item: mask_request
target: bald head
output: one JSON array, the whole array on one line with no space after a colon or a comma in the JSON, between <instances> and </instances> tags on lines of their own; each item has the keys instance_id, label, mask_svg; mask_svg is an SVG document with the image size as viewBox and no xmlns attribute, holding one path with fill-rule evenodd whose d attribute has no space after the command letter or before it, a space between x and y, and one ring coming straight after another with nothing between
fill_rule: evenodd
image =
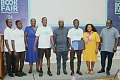
<instances>
[{"instance_id":1,"label":"bald head","mask_svg":"<svg viewBox=\"0 0 120 80\"><path fill-rule=\"evenodd\" d=\"M112 20L108 19L106 22L106 27L108 28L112 27Z\"/></svg>"},{"instance_id":2,"label":"bald head","mask_svg":"<svg viewBox=\"0 0 120 80\"><path fill-rule=\"evenodd\" d=\"M58 22L65 22L63 20L59 20Z\"/></svg>"},{"instance_id":3,"label":"bald head","mask_svg":"<svg viewBox=\"0 0 120 80\"><path fill-rule=\"evenodd\" d=\"M60 28L64 27L64 21L62 20L60 20L59 19L58 24Z\"/></svg>"}]
</instances>

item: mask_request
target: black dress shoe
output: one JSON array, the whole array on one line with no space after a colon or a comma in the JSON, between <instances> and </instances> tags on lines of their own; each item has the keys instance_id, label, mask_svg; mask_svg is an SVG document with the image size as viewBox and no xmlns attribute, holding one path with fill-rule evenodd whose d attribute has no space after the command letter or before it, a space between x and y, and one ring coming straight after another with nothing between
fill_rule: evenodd
<instances>
[{"instance_id":1,"label":"black dress shoe","mask_svg":"<svg viewBox=\"0 0 120 80\"><path fill-rule=\"evenodd\" d=\"M14 76L12 72L10 72L7 74L11 77L15 77Z\"/></svg>"},{"instance_id":2,"label":"black dress shoe","mask_svg":"<svg viewBox=\"0 0 120 80\"><path fill-rule=\"evenodd\" d=\"M32 70L28 70L30 71L27 73L31 74L32 72Z\"/></svg>"},{"instance_id":3,"label":"black dress shoe","mask_svg":"<svg viewBox=\"0 0 120 80\"><path fill-rule=\"evenodd\" d=\"M14 70L12 70L12 73L16 73L16 71Z\"/></svg>"},{"instance_id":4,"label":"black dress shoe","mask_svg":"<svg viewBox=\"0 0 120 80\"><path fill-rule=\"evenodd\" d=\"M106 71L101 70L96 73L104 73Z\"/></svg>"},{"instance_id":5,"label":"black dress shoe","mask_svg":"<svg viewBox=\"0 0 120 80\"><path fill-rule=\"evenodd\" d=\"M67 71L63 71L63 72L66 76L68 74Z\"/></svg>"},{"instance_id":6,"label":"black dress shoe","mask_svg":"<svg viewBox=\"0 0 120 80\"><path fill-rule=\"evenodd\" d=\"M28 75L22 71L19 72L24 76Z\"/></svg>"},{"instance_id":7,"label":"black dress shoe","mask_svg":"<svg viewBox=\"0 0 120 80\"><path fill-rule=\"evenodd\" d=\"M40 71L39 73L39 77L42 77L43 75L43 71Z\"/></svg>"},{"instance_id":8,"label":"black dress shoe","mask_svg":"<svg viewBox=\"0 0 120 80\"><path fill-rule=\"evenodd\" d=\"M15 76L22 77L24 76L18 71L15 73Z\"/></svg>"},{"instance_id":9,"label":"black dress shoe","mask_svg":"<svg viewBox=\"0 0 120 80\"><path fill-rule=\"evenodd\" d=\"M80 75L84 75L78 70L75 72Z\"/></svg>"},{"instance_id":10,"label":"black dress shoe","mask_svg":"<svg viewBox=\"0 0 120 80\"><path fill-rule=\"evenodd\" d=\"M109 70L108 72L107 70L106 73L109 77L110 73Z\"/></svg>"},{"instance_id":11,"label":"black dress shoe","mask_svg":"<svg viewBox=\"0 0 120 80\"><path fill-rule=\"evenodd\" d=\"M60 75L60 71L57 71L57 75Z\"/></svg>"},{"instance_id":12,"label":"black dress shoe","mask_svg":"<svg viewBox=\"0 0 120 80\"><path fill-rule=\"evenodd\" d=\"M47 74L50 76L53 76L50 70L48 72L47 70Z\"/></svg>"}]
</instances>

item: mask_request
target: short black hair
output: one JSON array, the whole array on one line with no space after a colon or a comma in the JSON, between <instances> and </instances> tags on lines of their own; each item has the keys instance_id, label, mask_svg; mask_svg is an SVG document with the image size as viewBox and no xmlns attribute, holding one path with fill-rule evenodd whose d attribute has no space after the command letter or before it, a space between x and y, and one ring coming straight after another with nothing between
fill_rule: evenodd
<instances>
[{"instance_id":1,"label":"short black hair","mask_svg":"<svg viewBox=\"0 0 120 80\"><path fill-rule=\"evenodd\" d=\"M109 19L106 21L110 20L110 21L112 25L112 19Z\"/></svg>"},{"instance_id":2,"label":"short black hair","mask_svg":"<svg viewBox=\"0 0 120 80\"><path fill-rule=\"evenodd\" d=\"M12 20L10 19L6 19L6 23L8 23L9 20Z\"/></svg>"},{"instance_id":3,"label":"short black hair","mask_svg":"<svg viewBox=\"0 0 120 80\"><path fill-rule=\"evenodd\" d=\"M78 19L74 19L73 22L74 23L76 21L80 22L79 21Z\"/></svg>"},{"instance_id":4,"label":"short black hair","mask_svg":"<svg viewBox=\"0 0 120 80\"><path fill-rule=\"evenodd\" d=\"M85 26L85 32L89 32L88 31L87 29L88 25L91 25L92 29L92 31L97 32L97 30L94 26L93 24L88 24Z\"/></svg>"},{"instance_id":5,"label":"short black hair","mask_svg":"<svg viewBox=\"0 0 120 80\"><path fill-rule=\"evenodd\" d=\"M37 21L35 20L37 19L33 18L29 21L32 22L32 20L33 20Z\"/></svg>"},{"instance_id":6,"label":"short black hair","mask_svg":"<svg viewBox=\"0 0 120 80\"><path fill-rule=\"evenodd\" d=\"M16 20L15 24L17 25L18 22L21 22L21 20Z\"/></svg>"},{"instance_id":7,"label":"short black hair","mask_svg":"<svg viewBox=\"0 0 120 80\"><path fill-rule=\"evenodd\" d=\"M48 18L44 17L43 17L42 20L43 22L43 19L47 18L46 19Z\"/></svg>"}]
</instances>

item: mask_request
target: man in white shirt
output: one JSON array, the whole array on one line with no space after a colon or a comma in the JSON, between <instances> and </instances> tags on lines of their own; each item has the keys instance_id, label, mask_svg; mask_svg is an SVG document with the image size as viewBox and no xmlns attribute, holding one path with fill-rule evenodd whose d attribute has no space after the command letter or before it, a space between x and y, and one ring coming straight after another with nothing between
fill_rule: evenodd
<instances>
[{"instance_id":1,"label":"man in white shirt","mask_svg":"<svg viewBox=\"0 0 120 80\"><path fill-rule=\"evenodd\" d=\"M13 73L15 73L15 59L12 47L11 41L13 29L12 28L12 20L10 19L6 19L6 24L7 26L4 31L4 38L5 44L4 49L6 57L7 70L8 74L10 77L14 77ZM12 67L12 72L11 70Z\"/></svg>"},{"instance_id":2,"label":"man in white shirt","mask_svg":"<svg viewBox=\"0 0 120 80\"><path fill-rule=\"evenodd\" d=\"M38 42L38 56L40 59L40 71L39 76L42 77L43 76L42 65L43 57L45 53L45 56L47 60L47 65L48 69L47 74L50 76L52 76L52 74L50 70L50 61L51 51L51 47L50 40L52 43L54 49L53 33L51 27L47 26L47 19L48 18L44 17L42 19L42 25L43 26L39 27L38 28L35 35L36 35L36 37L34 45L34 51L36 51L36 46L37 40ZM38 40L39 39L39 42Z\"/></svg>"},{"instance_id":3,"label":"man in white shirt","mask_svg":"<svg viewBox=\"0 0 120 80\"><path fill-rule=\"evenodd\" d=\"M18 19L15 23L17 28L13 31L12 40L12 45L14 53L15 59L16 71L15 75L19 77L25 76L28 74L25 74L22 70L24 65L25 53L25 48L24 35L24 31L22 29L22 22L19 20ZM19 59L20 61L20 70L18 70L19 66Z\"/></svg>"},{"instance_id":4,"label":"man in white shirt","mask_svg":"<svg viewBox=\"0 0 120 80\"><path fill-rule=\"evenodd\" d=\"M77 19L76 18L73 22L74 28L71 28L68 33L68 36L67 37L69 38L70 50L71 48L70 53L70 65L71 71L71 75L74 75L74 57L76 52L77 56L77 61L78 59L77 64L77 69L76 73L80 75L83 75L80 71L81 60L81 56L82 50L74 50L73 48L72 41L77 40L82 40L83 36L83 31L80 27L79 29L79 20Z\"/></svg>"}]
</instances>

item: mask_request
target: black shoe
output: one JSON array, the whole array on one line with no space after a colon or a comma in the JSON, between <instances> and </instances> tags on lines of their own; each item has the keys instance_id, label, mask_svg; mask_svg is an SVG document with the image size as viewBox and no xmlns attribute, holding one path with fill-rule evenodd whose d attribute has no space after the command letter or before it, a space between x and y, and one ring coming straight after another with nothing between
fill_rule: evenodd
<instances>
[{"instance_id":1,"label":"black shoe","mask_svg":"<svg viewBox=\"0 0 120 80\"><path fill-rule=\"evenodd\" d=\"M66 76L68 74L67 71L63 71L63 72Z\"/></svg>"},{"instance_id":2,"label":"black shoe","mask_svg":"<svg viewBox=\"0 0 120 80\"><path fill-rule=\"evenodd\" d=\"M27 73L31 74L32 72L32 70L28 70L30 71Z\"/></svg>"},{"instance_id":3,"label":"black shoe","mask_svg":"<svg viewBox=\"0 0 120 80\"><path fill-rule=\"evenodd\" d=\"M14 76L12 72L10 72L7 74L11 77L15 77Z\"/></svg>"},{"instance_id":4,"label":"black shoe","mask_svg":"<svg viewBox=\"0 0 120 80\"><path fill-rule=\"evenodd\" d=\"M76 59L76 57L73 58Z\"/></svg>"},{"instance_id":5,"label":"black shoe","mask_svg":"<svg viewBox=\"0 0 120 80\"><path fill-rule=\"evenodd\" d=\"M109 70L108 72L107 70L106 73L109 77L110 73Z\"/></svg>"},{"instance_id":6,"label":"black shoe","mask_svg":"<svg viewBox=\"0 0 120 80\"><path fill-rule=\"evenodd\" d=\"M78 70L75 72L80 75L84 75Z\"/></svg>"},{"instance_id":7,"label":"black shoe","mask_svg":"<svg viewBox=\"0 0 120 80\"><path fill-rule=\"evenodd\" d=\"M39 77L42 77L43 75L43 71L40 71L39 73Z\"/></svg>"},{"instance_id":8,"label":"black shoe","mask_svg":"<svg viewBox=\"0 0 120 80\"><path fill-rule=\"evenodd\" d=\"M60 71L57 71L57 75L60 75Z\"/></svg>"},{"instance_id":9,"label":"black shoe","mask_svg":"<svg viewBox=\"0 0 120 80\"><path fill-rule=\"evenodd\" d=\"M28 75L22 71L19 72L24 76Z\"/></svg>"},{"instance_id":10,"label":"black shoe","mask_svg":"<svg viewBox=\"0 0 120 80\"><path fill-rule=\"evenodd\" d=\"M53 76L50 70L48 72L47 70L47 74L50 76Z\"/></svg>"},{"instance_id":11,"label":"black shoe","mask_svg":"<svg viewBox=\"0 0 120 80\"><path fill-rule=\"evenodd\" d=\"M15 76L22 77L24 76L22 75L19 71L15 73Z\"/></svg>"},{"instance_id":12,"label":"black shoe","mask_svg":"<svg viewBox=\"0 0 120 80\"><path fill-rule=\"evenodd\" d=\"M39 73L41 71L39 70L35 70Z\"/></svg>"},{"instance_id":13,"label":"black shoe","mask_svg":"<svg viewBox=\"0 0 120 80\"><path fill-rule=\"evenodd\" d=\"M106 71L101 70L96 73L104 73Z\"/></svg>"},{"instance_id":14,"label":"black shoe","mask_svg":"<svg viewBox=\"0 0 120 80\"><path fill-rule=\"evenodd\" d=\"M12 73L16 73L16 71L14 70L12 70Z\"/></svg>"}]
</instances>

